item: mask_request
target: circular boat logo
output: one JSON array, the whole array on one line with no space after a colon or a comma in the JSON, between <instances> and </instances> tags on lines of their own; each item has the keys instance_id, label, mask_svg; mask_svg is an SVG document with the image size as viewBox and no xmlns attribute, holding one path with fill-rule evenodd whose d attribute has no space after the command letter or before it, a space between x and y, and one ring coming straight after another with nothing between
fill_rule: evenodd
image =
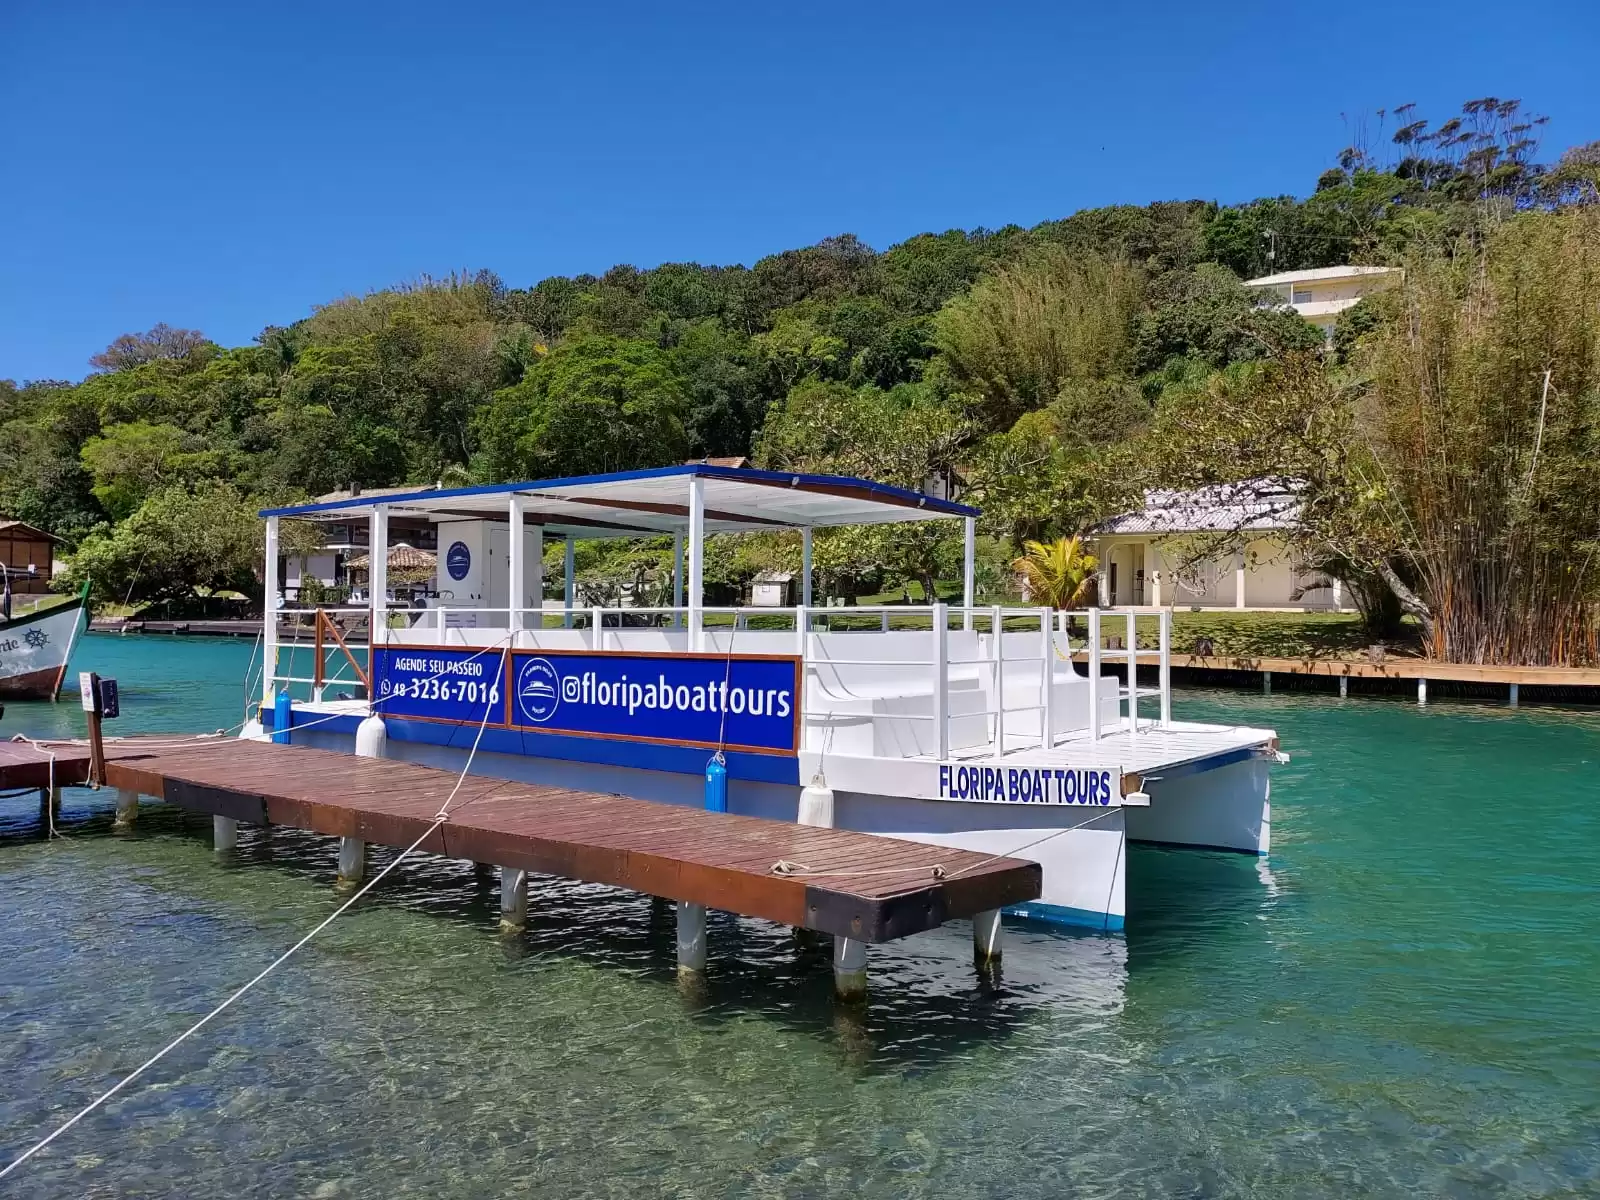
<instances>
[{"instance_id":1,"label":"circular boat logo","mask_svg":"<svg viewBox=\"0 0 1600 1200\"><path fill-rule=\"evenodd\" d=\"M517 674L517 703L522 714L530 723L541 724L552 718L559 706L561 681L558 673L550 661L543 658L532 658L524 661Z\"/></svg>"},{"instance_id":2,"label":"circular boat logo","mask_svg":"<svg viewBox=\"0 0 1600 1200\"><path fill-rule=\"evenodd\" d=\"M469 549L464 542L457 541L449 546L446 556L446 564L449 575L455 580L459 581L465 579L471 568L471 558Z\"/></svg>"}]
</instances>

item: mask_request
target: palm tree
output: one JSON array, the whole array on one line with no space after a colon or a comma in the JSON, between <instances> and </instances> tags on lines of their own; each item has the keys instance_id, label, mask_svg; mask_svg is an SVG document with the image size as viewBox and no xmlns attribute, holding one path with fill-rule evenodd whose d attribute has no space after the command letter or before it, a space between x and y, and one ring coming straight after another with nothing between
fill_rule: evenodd
<instances>
[{"instance_id":1,"label":"palm tree","mask_svg":"<svg viewBox=\"0 0 1600 1200\"><path fill-rule=\"evenodd\" d=\"M1029 597L1036 603L1047 604L1056 610L1071 609L1086 604L1094 593L1098 560L1086 552L1079 536L1072 536L1045 543L1030 540L1024 543L1025 554L1013 561L1013 567L1023 578Z\"/></svg>"}]
</instances>

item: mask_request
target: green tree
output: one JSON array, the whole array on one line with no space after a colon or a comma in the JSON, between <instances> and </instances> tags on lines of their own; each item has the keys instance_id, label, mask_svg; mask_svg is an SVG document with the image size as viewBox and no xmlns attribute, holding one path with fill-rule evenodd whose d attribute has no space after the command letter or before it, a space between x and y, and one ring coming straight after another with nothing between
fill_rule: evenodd
<instances>
[{"instance_id":1,"label":"green tree","mask_svg":"<svg viewBox=\"0 0 1600 1200\"><path fill-rule=\"evenodd\" d=\"M481 445L480 476L497 479L528 478L590 474L680 462L688 452L684 422L687 406L684 383L671 356L648 342L592 336L560 347L538 362L518 385L497 392L491 404L481 412L476 426Z\"/></svg>"},{"instance_id":2,"label":"green tree","mask_svg":"<svg viewBox=\"0 0 1600 1200\"><path fill-rule=\"evenodd\" d=\"M72 587L91 579L100 595L142 601L177 600L196 595L196 589L253 591L261 560L264 532L254 506L228 484L208 483L192 490L177 486L150 496L133 514L113 528L97 530L84 539L71 560L66 580Z\"/></svg>"},{"instance_id":3,"label":"green tree","mask_svg":"<svg viewBox=\"0 0 1600 1200\"><path fill-rule=\"evenodd\" d=\"M86 440L80 453L82 463L93 479L92 493L114 520L124 519L137 509L149 495L175 483L190 482L219 474L223 465L220 454L205 448L198 439L173 426L135 422L107 427L102 434Z\"/></svg>"},{"instance_id":4,"label":"green tree","mask_svg":"<svg viewBox=\"0 0 1600 1200\"><path fill-rule=\"evenodd\" d=\"M174 329L161 322L145 333L131 333L122 335L103 351L91 357L90 364L100 370L111 372L124 370L157 360L183 360L208 344L203 334L195 330Z\"/></svg>"},{"instance_id":5,"label":"green tree","mask_svg":"<svg viewBox=\"0 0 1600 1200\"><path fill-rule=\"evenodd\" d=\"M1047 248L1020 264L981 279L968 294L951 301L936 317L935 339L956 382L981 396L983 422L991 429L1010 427L1023 412L1043 407L1056 399L1070 379L1101 379L1126 372L1131 365L1131 326L1141 304L1142 275L1125 260Z\"/></svg>"},{"instance_id":6,"label":"green tree","mask_svg":"<svg viewBox=\"0 0 1600 1200\"><path fill-rule=\"evenodd\" d=\"M1134 369L1141 374L1159 370L1172 358L1184 358L1218 368L1237 362L1268 358L1287 352L1318 349L1325 339L1320 331L1293 311L1258 306L1256 299L1227 268L1214 264L1203 264L1192 271L1170 276L1159 304L1138 318L1134 342Z\"/></svg>"},{"instance_id":7,"label":"green tree","mask_svg":"<svg viewBox=\"0 0 1600 1200\"><path fill-rule=\"evenodd\" d=\"M928 385L903 385L888 391L869 386L853 389L839 382L810 380L800 385L769 412L758 451L758 461L768 468L852 475L919 490L934 478L948 477L975 428L961 407ZM859 576L885 568L920 579L927 596L935 595L935 581L959 555L959 543L947 521L919 525L827 531L817 539L818 566L836 573Z\"/></svg>"}]
</instances>

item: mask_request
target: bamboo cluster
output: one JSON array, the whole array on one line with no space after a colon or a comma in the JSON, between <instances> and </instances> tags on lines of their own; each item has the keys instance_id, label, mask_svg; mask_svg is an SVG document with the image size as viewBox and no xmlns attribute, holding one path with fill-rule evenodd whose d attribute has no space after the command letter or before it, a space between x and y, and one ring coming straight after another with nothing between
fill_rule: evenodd
<instances>
[{"instance_id":1,"label":"bamboo cluster","mask_svg":"<svg viewBox=\"0 0 1600 1200\"><path fill-rule=\"evenodd\" d=\"M1385 330L1366 347L1371 383L1361 421L1381 473L1386 515L1434 617L1432 655L1454 662L1577 666L1597 662L1597 549L1600 535L1600 213L1582 210L1558 215L1530 214L1504 224L1479 248L1412 259Z\"/></svg>"}]
</instances>

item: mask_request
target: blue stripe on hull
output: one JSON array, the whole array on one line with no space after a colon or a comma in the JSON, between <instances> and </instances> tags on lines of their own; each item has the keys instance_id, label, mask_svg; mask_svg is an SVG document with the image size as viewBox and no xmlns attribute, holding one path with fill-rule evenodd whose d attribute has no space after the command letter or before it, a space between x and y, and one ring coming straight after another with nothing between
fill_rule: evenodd
<instances>
[{"instance_id":1,"label":"blue stripe on hull","mask_svg":"<svg viewBox=\"0 0 1600 1200\"><path fill-rule=\"evenodd\" d=\"M1103 932L1124 932L1125 916L1034 901L1004 908L1005 914L1059 926L1091 929Z\"/></svg>"}]
</instances>

